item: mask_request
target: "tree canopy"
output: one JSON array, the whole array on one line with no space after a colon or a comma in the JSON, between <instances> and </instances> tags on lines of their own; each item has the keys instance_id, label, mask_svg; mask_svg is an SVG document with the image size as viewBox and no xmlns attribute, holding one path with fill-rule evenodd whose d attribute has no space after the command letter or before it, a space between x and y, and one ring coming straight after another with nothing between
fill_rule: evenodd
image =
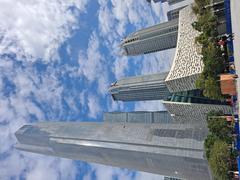
<instances>
[{"instance_id":1,"label":"tree canopy","mask_svg":"<svg viewBox=\"0 0 240 180\"><path fill-rule=\"evenodd\" d=\"M195 41L202 46L202 59L204 64L204 68L202 73L199 78L196 82L196 88L203 90L203 95L210 98L215 99L222 99L220 87L220 83L218 82L220 73L224 72L225 67L224 62L221 51L217 44L217 38L218 34L217 29L217 19L210 7L206 6L210 4L210 0L195 0L195 3L192 8L195 13L196 13L197 17L197 21L192 24L193 28L200 32L200 35L196 37Z\"/></svg>"},{"instance_id":2,"label":"tree canopy","mask_svg":"<svg viewBox=\"0 0 240 180\"><path fill-rule=\"evenodd\" d=\"M218 180L225 180L229 179L228 174L228 159L230 155L228 148L228 144L226 142L218 140L219 141L215 141L215 142L210 153L209 164L211 168L214 178Z\"/></svg>"}]
</instances>

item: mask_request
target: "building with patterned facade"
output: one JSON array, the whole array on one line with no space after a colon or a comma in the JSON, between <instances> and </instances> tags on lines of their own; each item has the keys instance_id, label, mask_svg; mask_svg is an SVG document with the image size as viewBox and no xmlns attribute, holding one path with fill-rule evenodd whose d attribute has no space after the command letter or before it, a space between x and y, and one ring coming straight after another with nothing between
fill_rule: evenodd
<instances>
[{"instance_id":1,"label":"building with patterned facade","mask_svg":"<svg viewBox=\"0 0 240 180\"><path fill-rule=\"evenodd\" d=\"M191 6L188 6L180 11L179 17L178 36L177 46L176 48L174 60L168 75L165 81L169 91L173 93L187 91L191 90L196 89L195 82L199 77L203 70L203 64L201 52L201 46L195 43L195 39L200 33L193 28L192 25L196 20L196 16L193 12ZM219 31L225 32L221 25L219 27ZM221 6L223 2L219 2Z\"/></svg>"},{"instance_id":2,"label":"building with patterned facade","mask_svg":"<svg viewBox=\"0 0 240 180\"><path fill-rule=\"evenodd\" d=\"M192 10L190 6L188 6L180 11L179 24L179 29L177 46L172 66L168 75L165 81L170 92L179 92L191 90L196 89L195 82L199 77L203 70L203 65L201 51L201 46L195 43L195 39L200 33L192 27L192 23L196 21L196 17Z\"/></svg>"},{"instance_id":3,"label":"building with patterned facade","mask_svg":"<svg viewBox=\"0 0 240 180\"><path fill-rule=\"evenodd\" d=\"M21 150L48 155L108 165L159 174L171 177L181 178L182 179L207 180L211 179L207 161L204 156L203 142L207 134L207 129L198 125L190 124L139 123L117 123L105 122L101 123L93 122L48 122L44 123L37 123L33 125L25 125L16 132L18 143L15 147Z\"/></svg>"},{"instance_id":4,"label":"building with patterned facade","mask_svg":"<svg viewBox=\"0 0 240 180\"><path fill-rule=\"evenodd\" d=\"M161 73L148 75L138 76L125 78L117 81L111 85L110 89L109 87L109 92L114 100L119 101L133 101L154 100L161 100L166 98L169 94L169 92L165 82L165 79L168 73L169 72L164 72L166 73Z\"/></svg>"},{"instance_id":5,"label":"building with patterned facade","mask_svg":"<svg viewBox=\"0 0 240 180\"><path fill-rule=\"evenodd\" d=\"M180 123L184 123L186 122L194 124L198 123L205 127L207 127L207 121L206 123L207 115L210 111L220 111L227 115L232 115L232 109L229 105L209 104L197 103L181 102L163 101L163 103L165 107L171 115L171 116L174 120L175 121Z\"/></svg>"}]
</instances>

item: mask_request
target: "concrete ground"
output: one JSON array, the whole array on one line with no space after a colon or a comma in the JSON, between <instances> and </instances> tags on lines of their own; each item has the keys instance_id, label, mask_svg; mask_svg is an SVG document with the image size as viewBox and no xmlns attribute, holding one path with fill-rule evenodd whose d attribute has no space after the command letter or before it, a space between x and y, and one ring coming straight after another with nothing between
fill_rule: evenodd
<instances>
[{"instance_id":1,"label":"concrete ground","mask_svg":"<svg viewBox=\"0 0 240 180\"><path fill-rule=\"evenodd\" d=\"M240 110L240 104L239 106L240 98L240 0L231 0L231 10L232 26L232 30L234 34L234 53L236 70L239 77L237 81L238 97L238 106Z\"/></svg>"}]
</instances>

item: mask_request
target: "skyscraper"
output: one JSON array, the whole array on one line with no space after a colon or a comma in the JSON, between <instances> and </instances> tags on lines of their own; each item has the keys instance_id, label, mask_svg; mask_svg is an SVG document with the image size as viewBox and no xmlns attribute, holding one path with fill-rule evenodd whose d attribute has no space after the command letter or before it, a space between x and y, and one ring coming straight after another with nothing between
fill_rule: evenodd
<instances>
[{"instance_id":1,"label":"skyscraper","mask_svg":"<svg viewBox=\"0 0 240 180\"><path fill-rule=\"evenodd\" d=\"M153 1L153 2L158 3L156 2L163 2L161 3L168 2L170 6L171 5L184 1L185 0L153 0ZM151 3L152 1L152 0L146 0L147 2Z\"/></svg>"},{"instance_id":2,"label":"skyscraper","mask_svg":"<svg viewBox=\"0 0 240 180\"><path fill-rule=\"evenodd\" d=\"M174 122L170 114L166 111L156 111L152 112L148 111L137 111L133 112L105 112L103 117L103 121L106 122L133 123L170 123L174 123Z\"/></svg>"},{"instance_id":3,"label":"skyscraper","mask_svg":"<svg viewBox=\"0 0 240 180\"><path fill-rule=\"evenodd\" d=\"M21 150L73 159L126 168L137 170L185 179L206 180L210 179L210 175L207 162L204 157L203 141L207 134L206 127L197 126L193 124L177 124L125 123L99 123L81 122L77 123L69 122L50 122L46 123L38 123L34 125L25 125L15 133L19 143L15 146Z\"/></svg>"},{"instance_id":4,"label":"skyscraper","mask_svg":"<svg viewBox=\"0 0 240 180\"><path fill-rule=\"evenodd\" d=\"M153 0L154 3L161 2L163 2L161 3L168 1L166 0ZM145 0L150 3L153 1L151 0Z\"/></svg>"},{"instance_id":5,"label":"skyscraper","mask_svg":"<svg viewBox=\"0 0 240 180\"><path fill-rule=\"evenodd\" d=\"M168 18L168 22L164 22L157 25L142 29L135 32L124 38L120 45L124 55L128 56L132 56L151 53L168 49L175 48L177 45L178 37L180 37L181 35L178 36L179 26L182 26L181 19L179 23L179 12L185 7L194 2L192 0L188 1L182 0L168 0L169 5L172 5L170 9L167 14ZM217 28L220 35L221 34L225 34L226 30L224 10L224 0L213 0L213 4L212 9L215 14L218 18L219 24ZM191 27L191 23L187 22ZM197 18L193 18L195 19L192 24ZM180 35L182 33L184 32L180 32Z\"/></svg>"},{"instance_id":6,"label":"skyscraper","mask_svg":"<svg viewBox=\"0 0 240 180\"><path fill-rule=\"evenodd\" d=\"M159 51L176 47L178 30L178 21L179 20L175 19L174 20L156 25L135 32L131 34L126 38L122 41L121 46L124 55L133 55L146 54Z\"/></svg>"},{"instance_id":7,"label":"skyscraper","mask_svg":"<svg viewBox=\"0 0 240 180\"><path fill-rule=\"evenodd\" d=\"M169 94L168 88L167 88L165 83L165 79L168 73L169 72L164 72L166 73L162 73L147 75L132 77L122 79L113 83L109 89L109 91L112 96L114 100L127 101L133 101L154 100L158 100L165 99Z\"/></svg>"},{"instance_id":8,"label":"skyscraper","mask_svg":"<svg viewBox=\"0 0 240 180\"><path fill-rule=\"evenodd\" d=\"M176 4L181 2L186 0L167 0L167 1L169 4L170 5Z\"/></svg>"},{"instance_id":9,"label":"skyscraper","mask_svg":"<svg viewBox=\"0 0 240 180\"><path fill-rule=\"evenodd\" d=\"M167 12L168 21L175 20L173 19L178 19L179 17L179 11L185 7L187 6L184 6L182 7L171 10Z\"/></svg>"}]
</instances>

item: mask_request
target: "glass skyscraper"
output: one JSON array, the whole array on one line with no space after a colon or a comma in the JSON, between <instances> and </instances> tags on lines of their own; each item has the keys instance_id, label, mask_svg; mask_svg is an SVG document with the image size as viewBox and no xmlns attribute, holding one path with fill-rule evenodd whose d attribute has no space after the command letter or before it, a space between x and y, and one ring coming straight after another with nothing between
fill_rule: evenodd
<instances>
[{"instance_id":1,"label":"glass skyscraper","mask_svg":"<svg viewBox=\"0 0 240 180\"><path fill-rule=\"evenodd\" d=\"M152 112L148 111L136 111L134 112L105 112L103 118L104 122L109 122L134 123L174 123L174 121L170 114L166 111L156 111Z\"/></svg>"},{"instance_id":2,"label":"glass skyscraper","mask_svg":"<svg viewBox=\"0 0 240 180\"><path fill-rule=\"evenodd\" d=\"M133 55L146 54L172 48L175 48L177 43L178 27L178 21L179 20L175 19L174 20L156 25L155 25L151 27L140 30L137 31L131 34L126 38L122 41L121 46L124 55L131 56Z\"/></svg>"},{"instance_id":3,"label":"glass skyscraper","mask_svg":"<svg viewBox=\"0 0 240 180\"><path fill-rule=\"evenodd\" d=\"M125 101L133 101L154 100L160 100L164 99L168 97L169 93L168 89L165 83L165 79L168 73L169 72L164 72L166 73L162 73L147 75L140 76L130 77L119 80L112 84L110 88L109 87L109 92L112 96L114 100Z\"/></svg>"},{"instance_id":4,"label":"glass skyscraper","mask_svg":"<svg viewBox=\"0 0 240 180\"><path fill-rule=\"evenodd\" d=\"M168 21L149 27L139 30L135 32L124 38L120 45L123 53L123 55L129 56L133 56L142 54L146 54L164 50L174 48L177 46L178 33L179 27L179 14L180 10L194 2L193 0L188 1L182 0L167 0L168 4L172 7L167 13ZM225 34L226 30L224 10L224 0L213 0L213 5L212 9L218 19L219 24L217 28L220 35L221 34ZM164 2L166 1L161 1Z\"/></svg>"},{"instance_id":5,"label":"glass skyscraper","mask_svg":"<svg viewBox=\"0 0 240 180\"><path fill-rule=\"evenodd\" d=\"M205 180L210 180L210 175L207 162L204 155L203 141L207 134L207 129L198 125L191 124L137 123L115 123L105 122L101 123L93 122L49 122L45 123L39 123L32 125L25 125L16 132L16 136L19 143L16 146L18 149L42 154L56 156L78 160L97 163L153 173L184 179Z\"/></svg>"}]
</instances>

